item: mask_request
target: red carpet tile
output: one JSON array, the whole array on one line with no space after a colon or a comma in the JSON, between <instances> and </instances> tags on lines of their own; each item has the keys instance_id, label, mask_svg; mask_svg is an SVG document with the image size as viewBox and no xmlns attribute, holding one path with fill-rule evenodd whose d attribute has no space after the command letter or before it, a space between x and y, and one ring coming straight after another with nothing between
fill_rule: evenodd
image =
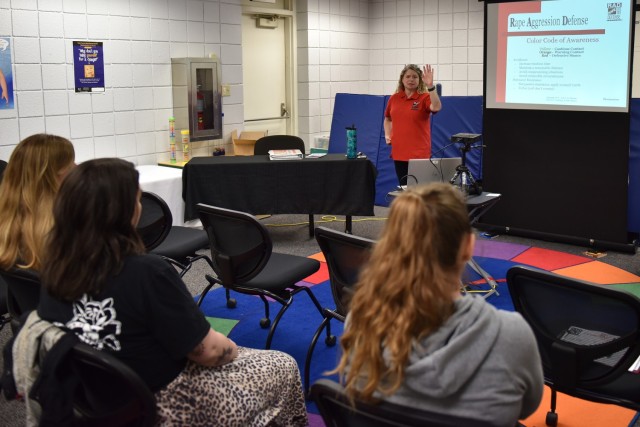
<instances>
[{"instance_id":1,"label":"red carpet tile","mask_svg":"<svg viewBox=\"0 0 640 427\"><path fill-rule=\"evenodd\" d=\"M320 269L315 273L310 276L304 279L305 282L309 282L314 284L318 284L323 282L329 280L329 274L328 270L327 265L325 262L321 262Z\"/></svg>"},{"instance_id":2,"label":"red carpet tile","mask_svg":"<svg viewBox=\"0 0 640 427\"><path fill-rule=\"evenodd\" d=\"M636 275L621 269L599 261L592 261L592 262L565 268L554 270L555 273L574 278L600 284L629 283L635 283L640 281L640 277Z\"/></svg>"},{"instance_id":3,"label":"red carpet tile","mask_svg":"<svg viewBox=\"0 0 640 427\"><path fill-rule=\"evenodd\" d=\"M554 270L567 267L590 262L592 261L591 259L584 257L546 249L532 247L521 254L511 259L512 262L520 263L540 268L546 270Z\"/></svg>"}]
</instances>

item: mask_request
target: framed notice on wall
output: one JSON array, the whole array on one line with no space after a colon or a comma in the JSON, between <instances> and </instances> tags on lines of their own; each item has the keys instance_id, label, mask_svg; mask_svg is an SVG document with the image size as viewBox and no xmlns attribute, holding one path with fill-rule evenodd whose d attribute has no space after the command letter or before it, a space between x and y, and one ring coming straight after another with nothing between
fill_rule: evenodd
<instances>
[{"instance_id":1,"label":"framed notice on wall","mask_svg":"<svg viewBox=\"0 0 640 427\"><path fill-rule=\"evenodd\" d=\"M11 38L7 36L0 36L0 110L7 109L14 109L13 79L11 61Z\"/></svg>"},{"instance_id":2,"label":"framed notice on wall","mask_svg":"<svg viewBox=\"0 0 640 427\"><path fill-rule=\"evenodd\" d=\"M103 42L85 41L73 41L74 69L75 92L105 92L104 73L104 65Z\"/></svg>"}]
</instances>

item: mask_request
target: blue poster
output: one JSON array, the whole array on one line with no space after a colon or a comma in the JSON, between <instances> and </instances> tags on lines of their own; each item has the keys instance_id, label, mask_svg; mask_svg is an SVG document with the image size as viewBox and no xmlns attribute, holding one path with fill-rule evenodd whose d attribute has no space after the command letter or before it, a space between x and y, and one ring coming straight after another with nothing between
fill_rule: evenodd
<instances>
[{"instance_id":1,"label":"blue poster","mask_svg":"<svg viewBox=\"0 0 640 427\"><path fill-rule=\"evenodd\" d=\"M74 68L75 92L105 92L104 73L103 42L79 41L73 41Z\"/></svg>"},{"instance_id":2,"label":"blue poster","mask_svg":"<svg viewBox=\"0 0 640 427\"><path fill-rule=\"evenodd\" d=\"M14 109L13 77L12 73L11 52L11 39L7 36L0 36L0 110L9 109Z\"/></svg>"}]
</instances>

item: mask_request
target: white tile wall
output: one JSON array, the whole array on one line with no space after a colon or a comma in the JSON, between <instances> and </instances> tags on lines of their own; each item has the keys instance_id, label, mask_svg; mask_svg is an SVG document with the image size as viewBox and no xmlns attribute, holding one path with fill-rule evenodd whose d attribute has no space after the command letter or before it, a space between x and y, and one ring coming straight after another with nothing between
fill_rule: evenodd
<instances>
[{"instance_id":1,"label":"white tile wall","mask_svg":"<svg viewBox=\"0 0 640 427\"><path fill-rule=\"evenodd\" d=\"M70 138L74 144L78 161L96 157L115 156L126 158L138 164L151 163L169 159L168 117L172 115L171 70L170 57L221 55L224 51L230 83L234 84L233 96L224 98L224 129L242 128L241 4L236 0L187 1L183 0L16 0L0 2L0 35L11 37L16 110L0 111L0 159L7 160L16 144L33 133L46 131ZM74 88L72 40L88 40L104 41L106 92L75 94ZM210 152L209 147L224 143L218 140L199 144L202 155Z\"/></svg>"},{"instance_id":2,"label":"white tile wall","mask_svg":"<svg viewBox=\"0 0 640 427\"><path fill-rule=\"evenodd\" d=\"M0 1L0 33L11 36L16 109L0 113L0 159L7 159L18 141L36 132L48 131L73 139L79 160L108 156L124 157L139 164L168 159L167 119L172 113L170 57L217 55L222 58L223 82L233 86L230 97L223 98L225 142L229 139L229 131L243 128L242 87L241 0L21 0ZM391 94L395 88L400 70L406 63L432 63L445 95L481 95L483 78L483 3L476 0L296 0L299 134L310 144L314 136L329 133L335 93ZM105 93L75 94L71 42L77 39L105 41ZM199 145L198 152L205 154L222 140ZM633 84L635 96L640 92L640 84ZM634 48L640 48L638 38Z\"/></svg>"}]
</instances>

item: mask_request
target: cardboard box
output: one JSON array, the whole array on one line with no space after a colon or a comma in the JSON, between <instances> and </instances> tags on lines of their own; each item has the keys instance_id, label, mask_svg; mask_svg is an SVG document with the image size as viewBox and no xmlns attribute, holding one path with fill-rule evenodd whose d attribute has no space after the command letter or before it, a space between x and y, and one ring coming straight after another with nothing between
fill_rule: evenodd
<instances>
[{"instance_id":1,"label":"cardboard box","mask_svg":"<svg viewBox=\"0 0 640 427\"><path fill-rule=\"evenodd\" d=\"M241 156L249 156L254 154L254 146L256 141L267 134L267 131L242 131L239 138L237 134L237 130L233 130L231 134L232 141L234 149L234 155Z\"/></svg>"}]
</instances>

